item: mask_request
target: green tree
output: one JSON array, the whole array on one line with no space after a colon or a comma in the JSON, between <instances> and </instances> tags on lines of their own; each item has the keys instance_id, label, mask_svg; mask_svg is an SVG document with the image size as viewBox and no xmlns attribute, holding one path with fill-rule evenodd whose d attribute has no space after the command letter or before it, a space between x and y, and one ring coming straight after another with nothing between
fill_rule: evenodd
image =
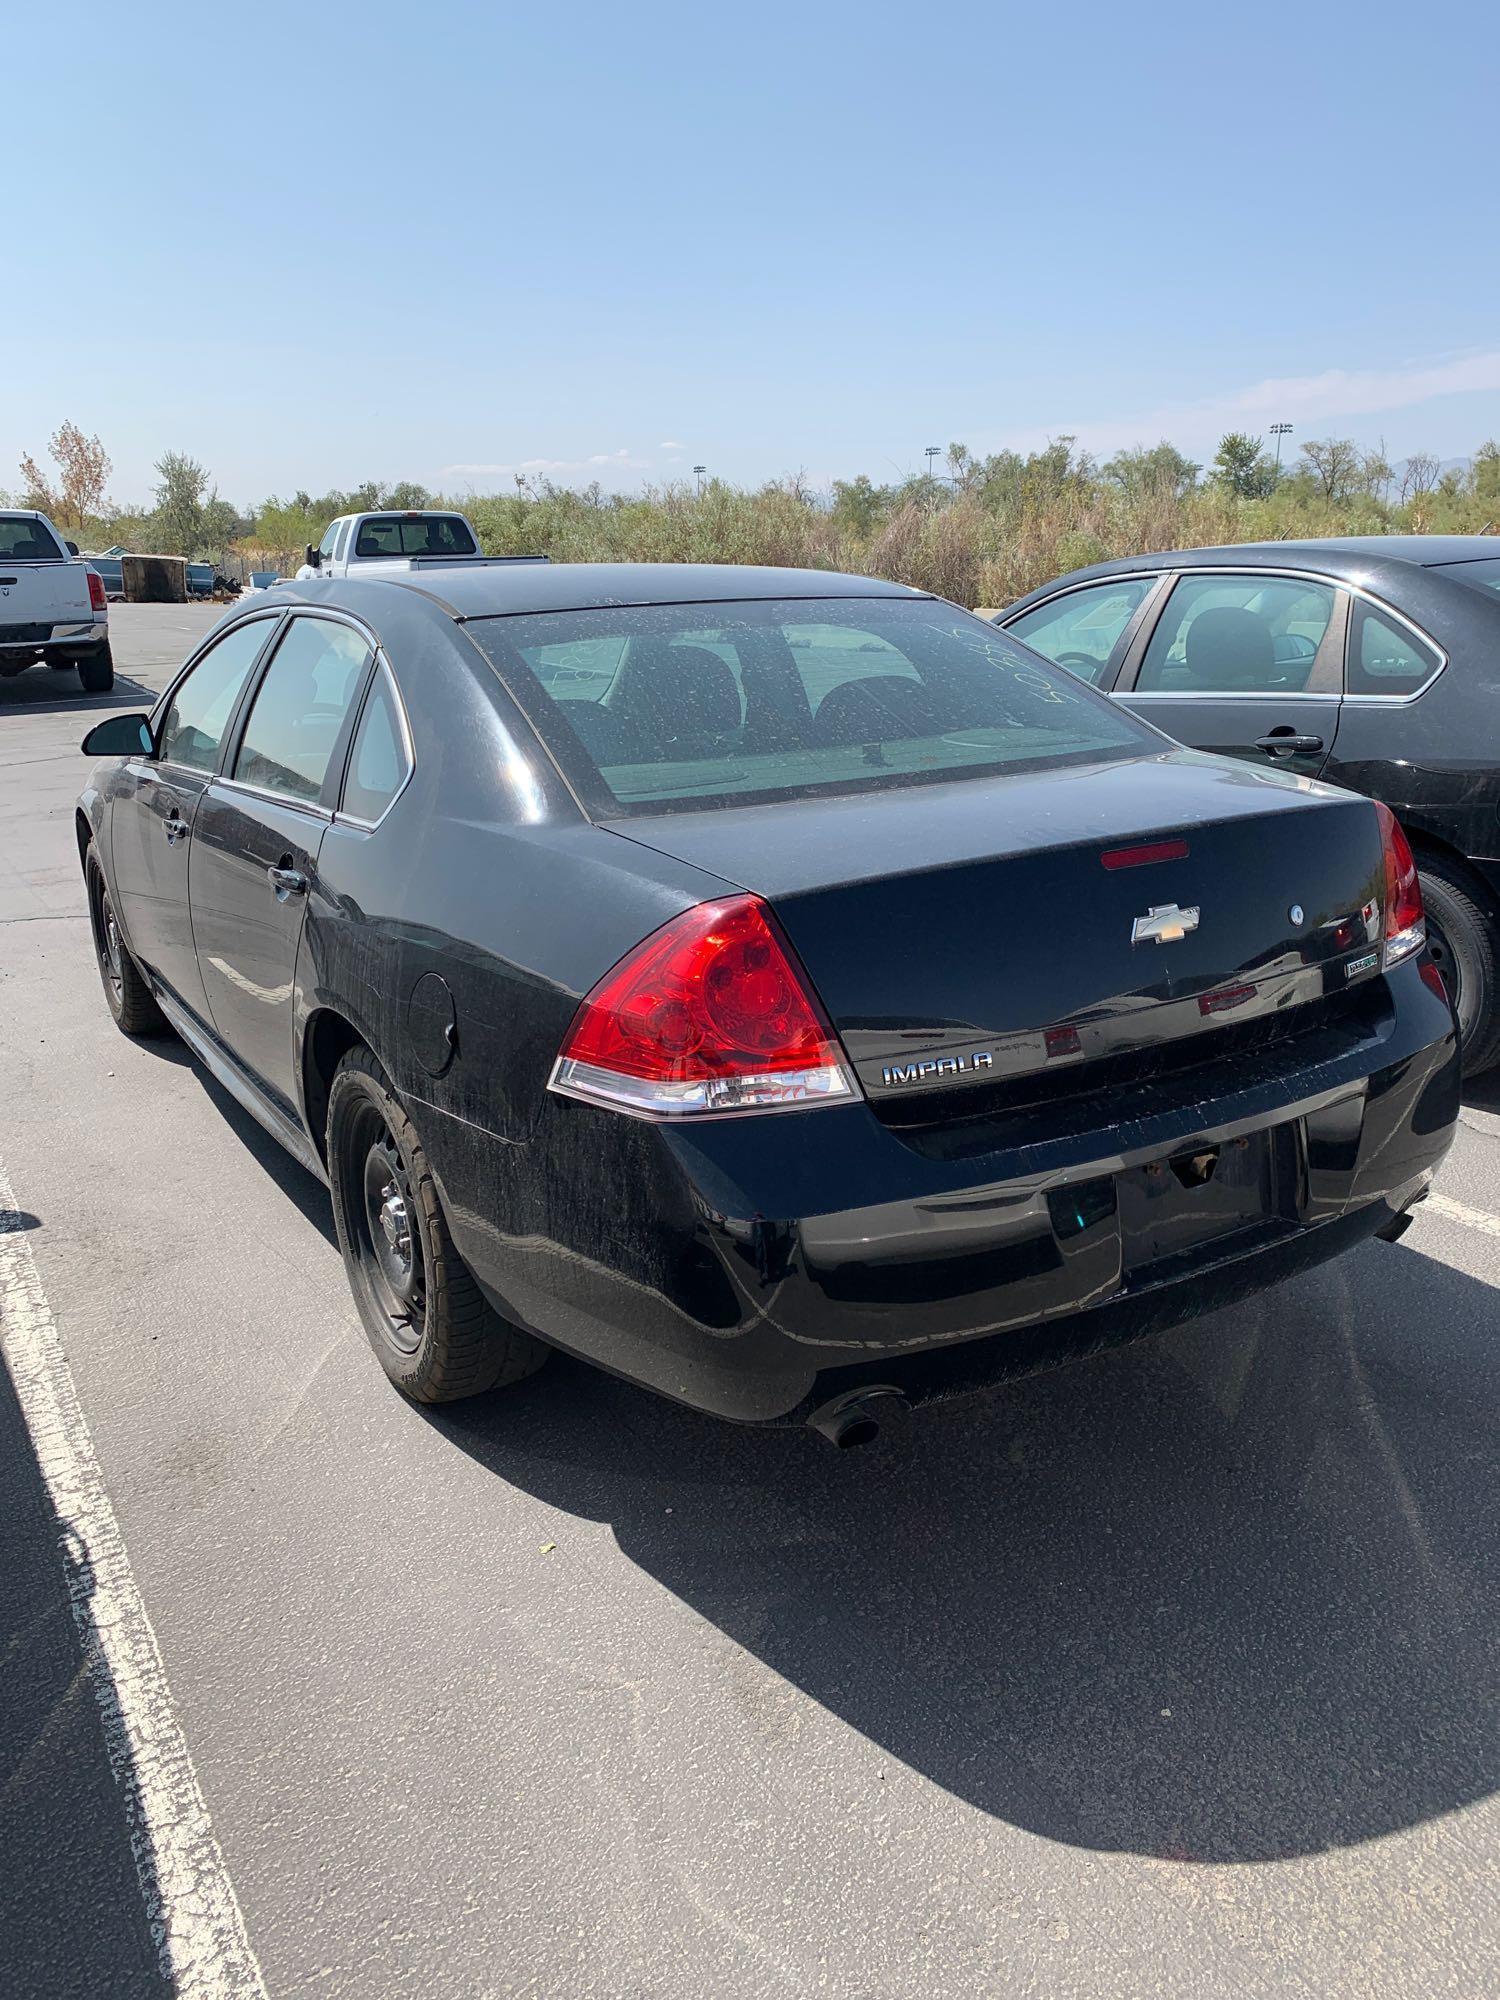
<instances>
[{"instance_id":1,"label":"green tree","mask_svg":"<svg viewBox=\"0 0 1500 2000\"><path fill-rule=\"evenodd\" d=\"M1500 445L1493 440L1487 440L1479 447L1474 456L1472 467L1473 490L1476 496L1483 500L1500 500Z\"/></svg>"},{"instance_id":2,"label":"green tree","mask_svg":"<svg viewBox=\"0 0 1500 2000\"><path fill-rule=\"evenodd\" d=\"M861 473L852 481L835 481L833 487L833 521L841 531L861 540L868 539L882 523L890 510L891 497L888 489L876 487L866 474Z\"/></svg>"},{"instance_id":3,"label":"green tree","mask_svg":"<svg viewBox=\"0 0 1500 2000\"><path fill-rule=\"evenodd\" d=\"M1119 453L1101 468L1101 476L1133 498L1148 493L1165 493L1179 498L1194 490L1201 467L1163 440L1154 447L1138 447Z\"/></svg>"},{"instance_id":4,"label":"green tree","mask_svg":"<svg viewBox=\"0 0 1500 2000\"><path fill-rule=\"evenodd\" d=\"M1218 485L1243 498L1259 498L1267 496L1274 488L1277 476L1274 464L1262 450L1262 438L1232 431L1221 438L1211 476Z\"/></svg>"},{"instance_id":5,"label":"green tree","mask_svg":"<svg viewBox=\"0 0 1500 2000\"><path fill-rule=\"evenodd\" d=\"M156 507L151 521L158 553L191 556L199 545L202 537L203 498L209 475L203 466L187 455L168 451L154 465L159 482L155 490Z\"/></svg>"},{"instance_id":6,"label":"green tree","mask_svg":"<svg viewBox=\"0 0 1500 2000\"><path fill-rule=\"evenodd\" d=\"M1357 491L1363 480L1364 455L1352 439L1329 439L1309 441L1303 448L1303 466L1324 498L1336 502L1347 500Z\"/></svg>"}]
</instances>

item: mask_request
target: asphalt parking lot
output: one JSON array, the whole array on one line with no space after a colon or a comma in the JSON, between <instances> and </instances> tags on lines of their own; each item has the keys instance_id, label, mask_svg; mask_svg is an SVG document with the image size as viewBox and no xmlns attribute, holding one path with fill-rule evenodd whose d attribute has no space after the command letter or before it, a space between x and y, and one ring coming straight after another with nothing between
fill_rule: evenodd
<instances>
[{"instance_id":1,"label":"asphalt parking lot","mask_svg":"<svg viewBox=\"0 0 1500 2000\"><path fill-rule=\"evenodd\" d=\"M1500 1749L1496 1730L1497 1392L1500 1388L1500 1083L1476 1084L1436 1198L1399 1245L1374 1244L1273 1294L1150 1342L929 1415L865 1452L838 1456L813 1435L728 1429L561 1359L520 1389L432 1413L401 1401L365 1347L335 1248L326 1194L171 1043L131 1045L112 1027L97 986L71 817L91 718L148 703L214 613L197 607L115 608L116 693L80 698L75 678L38 669L0 688L0 1339L0 1990L20 1996L160 1994L160 1932L182 1916L205 1945L194 1994L575 1995L1476 1995L1500 1990ZM171 1697L156 1744L134 1742L101 1689L97 1608L120 1603L124 1573L81 1578L55 1509L56 1445L16 1386L39 1329L62 1349L156 1653L141 1673ZM172 1878L143 1842L141 1792L164 1771L204 1874Z\"/></svg>"}]
</instances>

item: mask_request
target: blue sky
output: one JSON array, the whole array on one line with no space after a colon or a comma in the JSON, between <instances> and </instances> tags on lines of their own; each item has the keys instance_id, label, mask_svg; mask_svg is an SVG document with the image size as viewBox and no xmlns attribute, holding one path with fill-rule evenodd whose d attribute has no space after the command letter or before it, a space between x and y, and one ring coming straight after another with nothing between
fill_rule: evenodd
<instances>
[{"instance_id":1,"label":"blue sky","mask_svg":"<svg viewBox=\"0 0 1500 2000\"><path fill-rule=\"evenodd\" d=\"M117 500L141 498L163 447L192 452L236 502L384 477L493 491L521 467L618 488L685 474L695 461L747 483L802 469L818 484L863 470L880 480L920 466L924 445L1033 446L1065 430L1102 452L1164 436L1205 457L1222 430L1293 421L1297 437L1337 434L1455 457L1500 428L1500 278L1492 211L1497 34L1492 8L1355 6L851 5L385 5L212 9L142 0L130 9L89 4L9 12L4 26L6 162L30 170L25 200L5 203L6 310L0 317L0 488L65 416L105 438Z\"/></svg>"}]
</instances>

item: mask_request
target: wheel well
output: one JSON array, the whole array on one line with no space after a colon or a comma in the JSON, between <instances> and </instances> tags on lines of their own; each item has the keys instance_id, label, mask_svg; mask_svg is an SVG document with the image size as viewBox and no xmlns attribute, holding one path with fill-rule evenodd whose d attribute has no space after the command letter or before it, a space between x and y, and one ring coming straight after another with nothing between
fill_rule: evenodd
<instances>
[{"instance_id":1,"label":"wheel well","mask_svg":"<svg viewBox=\"0 0 1500 2000\"><path fill-rule=\"evenodd\" d=\"M326 1165L326 1133L328 1102L332 1080L339 1063L351 1048L368 1046L363 1036L342 1016L330 1009L321 1009L311 1017L304 1031L302 1061L305 1113L314 1143Z\"/></svg>"},{"instance_id":2,"label":"wheel well","mask_svg":"<svg viewBox=\"0 0 1500 2000\"><path fill-rule=\"evenodd\" d=\"M75 812L75 833L78 844L80 864L84 864L93 838L91 825L86 814L80 809Z\"/></svg>"},{"instance_id":3,"label":"wheel well","mask_svg":"<svg viewBox=\"0 0 1500 2000\"><path fill-rule=\"evenodd\" d=\"M1420 866L1424 860L1437 862L1458 876L1479 908L1483 910L1493 925L1500 917L1495 892L1461 852L1447 843L1419 829L1405 827L1414 856Z\"/></svg>"}]
</instances>

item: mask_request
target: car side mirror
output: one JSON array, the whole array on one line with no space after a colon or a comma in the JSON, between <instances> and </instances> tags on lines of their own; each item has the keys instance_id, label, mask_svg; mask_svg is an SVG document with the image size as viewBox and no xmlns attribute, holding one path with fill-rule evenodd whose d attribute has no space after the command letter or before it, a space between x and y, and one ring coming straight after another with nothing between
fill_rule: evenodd
<instances>
[{"instance_id":1,"label":"car side mirror","mask_svg":"<svg viewBox=\"0 0 1500 2000\"><path fill-rule=\"evenodd\" d=\"M92 757L154 755L154 748L149 715L142 713L125 713L111 716L97 723L86 735L81 744L82 753Z\"/></svg>"},{"instance_id":2,"label":"car side mirror","mask_svg":"<svg viewBox=\"0 0 1500 2000\"><path fill-rule=\"evenodd\" d=\"M315 570L321 567L321 551L312 545L305 545L305 560L307 565Z\"/></svg>"},{"instance_id":3,"label":"car side mirror","mask_svg":"<svg viewBox=\"0 0 1500 2000\"><path fill-rule=\"evenodd\" d=\"M76 557L80 554L78 543L70 539L65 541L65 548L69 556Z\"/></svg>"}]
</instances>

